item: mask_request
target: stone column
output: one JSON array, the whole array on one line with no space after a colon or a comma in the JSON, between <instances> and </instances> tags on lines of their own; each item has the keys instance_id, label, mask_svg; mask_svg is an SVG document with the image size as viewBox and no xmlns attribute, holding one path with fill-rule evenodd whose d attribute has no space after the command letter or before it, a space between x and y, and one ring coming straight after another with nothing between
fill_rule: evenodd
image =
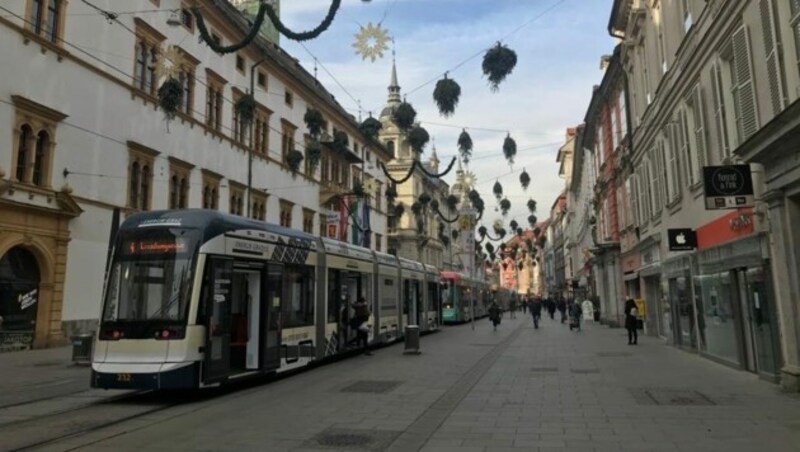
<instances>
[{"instance_id":1,"label":"stone column","mask_svg":"<svg viewBox=\"0 0 800 452\"><path fill-rule=\"evenodd\" d=\"M774 289L776 310L780 331L779 335L782 355L783 365L781 369L781 384L784 389L795 391L800 391L800 319L798 315L798 306L795 302L798 298L797 263L791 236L791 228L795 227L800 218L790 218L791 212L787 211L786 200L782 190L774 190L765 194L763 198L768 204L769 212L769 236L771 271Z\"/></svg>"}]
</instances>

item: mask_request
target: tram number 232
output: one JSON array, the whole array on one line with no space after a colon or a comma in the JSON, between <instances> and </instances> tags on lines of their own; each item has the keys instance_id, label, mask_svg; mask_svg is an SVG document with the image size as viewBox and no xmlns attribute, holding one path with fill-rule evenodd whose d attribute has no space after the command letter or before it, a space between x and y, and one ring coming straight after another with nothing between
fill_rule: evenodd
<instances>
[{"instance_id":1,"label":"tram number 232","mask_svg":"<svg viewBox=\"0 0 800 452\"><path fill-rule=\"evenodd\" d=\"M131 382L132 380L131 374L127 373L118 373L117 376L117 381L120 382Z\"/></svg>"}]
</instances>

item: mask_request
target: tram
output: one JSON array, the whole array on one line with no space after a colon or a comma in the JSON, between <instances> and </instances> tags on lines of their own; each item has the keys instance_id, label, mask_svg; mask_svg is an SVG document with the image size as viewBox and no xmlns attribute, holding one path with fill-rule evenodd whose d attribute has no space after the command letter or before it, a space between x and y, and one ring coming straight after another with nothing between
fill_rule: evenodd
<instances>
[{"instance_id":1,"label":"tram","mask_svg":"<svg viewBox=\"0 0 800 452\"><path fill-rule=\"evenodd\" d=\"M362 295L371 303L371 316L368 322L370 344L388 343L402 339L405 325L419 325L421 332L435 331L441 323L440 277L435 268L387 254L274 225L210 210L189 209L185 210L147 212L131 215L119 228L114 244L105 285L102 312L93 354L91 385L98 388L150 389L198 388L218 385L240 378L290 370L346 352L355 336L349 321L353 315L352 304Z\"/></svg>"},{"instance_id":2,"label":"tram","mask_svg":"<svg viewBox=\"0 0 800 452\"><path fill-rule=\"evenodd\" d=\"M441 271L442 288L442 321L449 324L466 322L472 320L473 316L477 319L485 316L488 312L488 306L491 301L486 284L479 280L470 278L462 273L450 271Z\"/></svg>"}]
</instances>

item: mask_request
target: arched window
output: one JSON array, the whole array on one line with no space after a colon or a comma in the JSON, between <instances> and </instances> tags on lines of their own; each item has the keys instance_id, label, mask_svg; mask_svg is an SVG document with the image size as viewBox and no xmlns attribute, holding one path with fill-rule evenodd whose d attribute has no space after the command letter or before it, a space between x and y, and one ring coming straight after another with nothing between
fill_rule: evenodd
<instances>
[{"instance_id":1,"label":"arched window","mask_svg":"<svg viewBox=\"0 0 800 452\"><path fill-rule=\"evenodd\" d=\"M25 181L26 177L26 170L29 159L29 155L30 141L33 134L31 127L26 124L21 127L17 154L16 177L17 181Z\"/></svg>"},{"instance_id":2,"label":"arched window","mask_svg":"<svg viewBox=\"0 0 800 452\"><path fill-rule=\"evenodd\" d=\"M143 165L141 173L140 194L140 201L139 208L142 210L149 210L149 189L150 185L151 173L149 165Z\"/></svg>"},{"instance_id":3,"label":"arched window","mask_svg":"<svg viewBox=\"0 0 800 452\"><path fill-rule=\"evenodd\" d=\"M33 177L32 181L35 185L42 186L44 183L47 159L47 149L49 146L49 135L43 131L39 133L36 143L33 165Z\"/></svg>"},{"instance_id":4,"label":"arched window","mask_svg":"<svg viewBox=\"0 0 800 452\"><path fill-rule=\"evenodd\" d=\"M131 168L129 203L130 207L135 208L139 208L140 204L140 193L139 191L141 187L141 170L140 166L138 162L133 162Z\"/></svg>"}]
</instances>

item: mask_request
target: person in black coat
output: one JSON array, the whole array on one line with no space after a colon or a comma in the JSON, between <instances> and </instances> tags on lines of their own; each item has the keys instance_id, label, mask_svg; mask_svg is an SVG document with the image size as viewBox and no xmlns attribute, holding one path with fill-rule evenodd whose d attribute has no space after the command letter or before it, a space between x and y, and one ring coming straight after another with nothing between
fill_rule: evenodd
<instances>
[{"instance_id":1,"label":"person in black coat","mask_svg":"<svg viewBox=\"0 0 800 452\"><path fill-rule=\"evenodd\" d=\"M498 304L493 300L491 305L489 306L488 311L489 317L493 325L494 330L497 331L497 325L500 324L500 318L501 310Z\"/></svg>"},{"instance_id":2,"label":"person in black coat","mask_svg":"<svg viewBox=\"0 0 800 452\"><path fill-rule=\"evenodd\" d=\"M540 299L533 299L530 303L530 311L532 316L535 329L538 329L539 319L540 321L542 308L542 303Z\"/></svg>"},{"instance_id":3,"label":"person in black coat","mask_svg":"<svg viewBox=\"0 0 800 452\"><path fill-rule=\"evenodd\" d=\"M625 327L628 332L628 345L636 345L638 342L638 333L637 329L638 311L635 301L631 298L628 298L625 303L624 307L625 321Z\"/></svg>"},{"instance_id":4,"label":"person in black coat","mask_svg":"<svg viewBox=\"0 0 800 452\"><path fill-rule=\"evenodd\" d=\"M561 324L565 323L566 319L566 315L567 307L565 300L562 298L558 300L557 308L559 311L561 315Z\"/></svg>"}]
</instances>

